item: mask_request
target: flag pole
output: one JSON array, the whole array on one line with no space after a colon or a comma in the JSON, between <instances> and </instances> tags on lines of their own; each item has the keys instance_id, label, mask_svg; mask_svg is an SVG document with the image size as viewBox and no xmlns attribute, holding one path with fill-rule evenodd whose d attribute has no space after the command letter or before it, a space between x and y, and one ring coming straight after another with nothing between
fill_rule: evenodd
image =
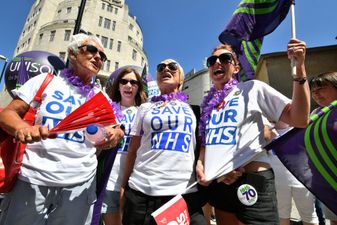
<instances>
[{"instance_id":1,"label":"flag pole","mask_svg":"<svg viewBox=\"0 0 337 225\"><path fill-rule=\"evenodd\" d=\"M291 28L292 38L296 38L296 34L295 17L295 0L292 0L291 7L290 6L291 14ZM291 73L293 77L296 76L296 59L293 58L295 57L291 57Z\"/></svg>"}]
</instances>

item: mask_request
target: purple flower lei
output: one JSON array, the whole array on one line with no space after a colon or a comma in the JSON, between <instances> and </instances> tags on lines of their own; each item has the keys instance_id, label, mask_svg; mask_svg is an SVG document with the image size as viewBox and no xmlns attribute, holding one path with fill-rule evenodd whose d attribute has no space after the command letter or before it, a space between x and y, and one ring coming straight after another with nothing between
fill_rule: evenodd
<instances>
[{"instance_id":1,"label":"purple flower lei","mask_svg":"<svg viewBox=\"0 0 337 225\"><path fill-rule=\"evenodd\" d=\"M212 110L220 104L233 88L234 87L239 83L236 79L231 79L231 80L227 82L224 86L222 90L216 90L214 86L211 88L207 96L205 96L201 105L202 111L199 126L199 133L201 137L202 145L205 145L205 134L206 124L208 120L210 117Z\"/></svg>"},{"instance_id":2,"label":"purple flower lei","mask_svg":"<svg viewBox=\"0 0 337 225\"><path fill-rule=\"evenodd\" d=\"M99 88L98 84L97 83L91 84L86 84L82 81L80 77L76 76L71 69L65 69L61 72L61 76L63 77L76 88L78 92L89 99L93 97L95 93L92 90L94 86L98 88ZM123 118L123 114L120 108L117 103L114 102L109 99L109 102L112 107L116 117L117 117L120 122Z\"/></svg>"},{"instance_id":3,"label":"purple flower lei","mask_svg":"<svg viewBox=\"0 0 337 225\"><path fill-rule=\"evenodd\" d=\"M99 86L95 83L96 84L86 84L82 81L80 77L76 76L71 69L65 69L61 72L61 76L63 77L76 88L78 92L85 96L87 96L94 86L94 85L98 87ZM92 97L91 95L90 97Z\"/></svg>"},{"instance_id":4,"label":"purple flower lei","mask_svg":"<svg viewBox=\"0 0 337 225\"><path fill-rule=\"evenodd\" d=\"M175 99L183 102L187 102L188 98L188 95L186 93L182 92L178 91L180 92L173 92L168 94L164 94L159 96L153 96L151 99L152 102L157 102L161 101L165 102L170 101Z\"/></svg>"}]
</instances>

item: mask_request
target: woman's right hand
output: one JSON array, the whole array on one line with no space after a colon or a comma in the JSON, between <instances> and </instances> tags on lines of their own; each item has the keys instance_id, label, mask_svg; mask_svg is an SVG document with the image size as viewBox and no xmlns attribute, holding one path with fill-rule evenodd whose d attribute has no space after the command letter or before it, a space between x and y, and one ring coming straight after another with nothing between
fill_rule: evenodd
<instances>
[{"instance_id":1,"label":"woman's right hand","mask_svg":"<svg viewBox=\"0 0 337 225\"><path fill-rule=\"evenodd\" d=\"M204 186L208 186L211 182L210 181L206 181L206 177L204 171L204 167L203 163L200 159L197 161L196 170L197 178L199 183Z\"/></svg>"},{"instance_id":2,"label":"woman's right hand","mask_svg":"<svg viewBox=\"0 0 337 225\"><path fill-rule=\"evenodd\" d=\"M48 127L39 125L35 125L33 126L28 126L21 128L17 129L15 132L15 139L20 142L24 144L36 142L47 139L49 136Z\"/></svg>"}]
</instances>

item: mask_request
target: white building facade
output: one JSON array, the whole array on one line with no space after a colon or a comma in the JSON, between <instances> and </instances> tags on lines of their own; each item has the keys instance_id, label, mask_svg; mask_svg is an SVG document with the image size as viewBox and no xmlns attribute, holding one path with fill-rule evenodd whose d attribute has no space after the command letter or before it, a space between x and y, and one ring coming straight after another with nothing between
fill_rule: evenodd
<instances>
[{"instance_id":1,"label":"white building facade","mask_svg":"<svg viewBox=\"0 0 337 225\"><path fill-rule=\"evenodd\" d=\"M148 60L143 48L143 36L142 31L135 17L129 15L129 10L124 0L87 0L85 6L81 23L81 29L100 38L104 46L106 54L108 58L98 76L104 82L113 71L122 66L129 65L143 66L148 64ZM65 61L67 60L67 52L66 47L73 33L81 2L81 0L36 0L29 13L15 49L14 56L23 52L35 50L47 51L56 55Z\"/></svg>"}]
</instances>

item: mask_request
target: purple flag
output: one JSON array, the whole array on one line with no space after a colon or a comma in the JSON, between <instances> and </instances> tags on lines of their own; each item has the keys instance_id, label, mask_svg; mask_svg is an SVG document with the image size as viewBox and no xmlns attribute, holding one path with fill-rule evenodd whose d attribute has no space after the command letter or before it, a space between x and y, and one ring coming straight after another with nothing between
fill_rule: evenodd
<instances>
[{"instance_id":1,"label":"purple flag","mask_svg":"<svg viewBox=\"0 0 337 225\"><path fill-rule=\"evenodd\" d=\"M256 67L259 59L262 42L264 36L272 32L285 18L289 10L292 0L242 0L237 8L234 12L232 17L222 33L220 34L219 39L222 43L227 43L233 46L241 64L242 69L239 74L239 79L242 80L253 79L255 76Z\"/></svg>"},{"instance_id":2,"label":"purple flag","mask_svg":"<svg viewBox=\"0 0 337 225\"><path fill-rule=\"evenodd\" d=\"M319 113L311 117L315 119L307 128L300 129L296 128L277 139L266 147L268 149L273 149L275 153L292 174L301 182L319 199L331 210L337 214L337 106L337 100L332 103L332 105L324 108Z\"/></svg>"},{"instance_id":3,"label":"purple flag","mask_svg":"<svg viewBox=\"0 0 337 225\"><path fill-rule=\"evenodd\" d=\"M20 64L20 65L17 78L16 89L20 88L29 78L28 72L27 70L27 66L26 66L24 57L21 57Z\"/></svg>"}]
</instances>

